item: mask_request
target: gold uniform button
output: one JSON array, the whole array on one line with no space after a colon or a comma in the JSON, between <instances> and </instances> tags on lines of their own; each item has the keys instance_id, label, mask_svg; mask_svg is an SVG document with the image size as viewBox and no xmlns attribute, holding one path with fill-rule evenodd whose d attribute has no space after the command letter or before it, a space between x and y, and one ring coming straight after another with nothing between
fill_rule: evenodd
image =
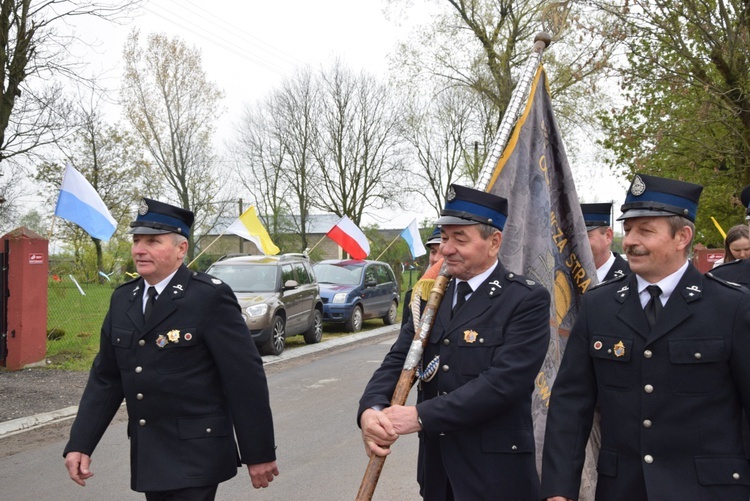
<instances>
[{"instance_id":1,"label":"gold uniform button","mask_svg":"<svg viewBox=\"0 0 750 501\"><path fill-rule=\"evenodd\" d=\"M484 338L479 338L479 340L478 340L480 344L483 344L484 342Z\"/></svg>"},{"instance_id":2,"label":"gold uniform button","mask_svg":"<svg viewBox=\"0 0 750 501\"><path fill-rule=\"evenodd\" d=\"M739 480L740 478L740 474L736 472L735 471L732 476L734 480Z\"/></svg>"},{"instance_id":3,"label":"gold uniform button","mask_svg":"<svg viewBox=\"0 0 750 501\"><path fill-rule=\"evenodd\" d=\"M146 425L146 420L144 419L140 419L139 421L139 425L142 427Z\"/></svg>"},{"instance_id":4,"label":"gold uniform button","mask_svg":"<svg viewBox=\"0 0 750 501\"><path fill-rule=\"evenodd\" d=\"M651 393L654 391L654 387L652 385L648 384L644 386L644 390L645 392L650 394Z\"/></svg>"},{"instance_id":5,"label":"gold uniform button","mask_svg":"<svg viewBox=\"0 0 750 501\"><path fill-rule=\"evenodd\" d=\"M450 369L448 365L443 365L442 368L443 372L448 372Z\"/></svg>"},{"instance_id":6,"label":"gold uniform button","mask_svg":"<svg viewBox=\"0 0 750 501\"><path fill-rule=\"evenodd\" d=\"M443 344L446 346L450 345L450 339L447 339L447 338L443 340Z\"/></svg>"},{"instance_id":7,"label":"gold uniform button","mask_svg":"<svg viewBox=\"0 0 750 501\"><path fill-rule=\"evenodd\" d=\"M701 353L698 352L694 354L694 358L697 360L700 360L702 356Z\"/></svg>"},{"instance_id":8,"label":"gold uniform button","mask_svg":"<svg viewBox=\"0 0 750 501\"><path fill-rule=\"evenodd\" d=\"M207 434L209 434L213 431L212 430L211 428L207 428L206 431Z\"/></svg>"},{"instance_id":9,"label":"gold uniform button","mask_svg":"<svg viewBox=\"0 0 750 501\"><path fill-rule=\"evenodd\" d=\"M645 455L644 457L644 461L649 464L653 463L654 459L651 455Z\"/></svg>"},{"instance_id":10,"label":"gold uniform button","mask_svg":"<svg viewBox=\"0 0 750 501\"><path fill-rule=\"evenodd\" d=\"M145 345L145 340L141 339L141 341L140 339L138 343L140 347Z\"/></svg>"},{"instance_id":11,"label":"gold uniform button","mask_svg":"<svg viewBox=\"0 0 750 501\"><path fill-rule=\"evenodd\" d=\"M136 397L138 400L142 400L144 397L142 393L138 393L136 396Z\"/></svg>"},{"instance_id":12,"label":"gold uniform button","mask_svg":"<svg viewBox=\"0 0 750 501\"><path fill-rule=\"evenodd\" d=\"M516 449L517 451L517 447L516 445L512 445L511 449L515 451Z\"/></svg>"},{"instance_id":13,"label":"gold uniform button","mask_svg":"<svg viewBox=\"0 0 750 501\"><path fill-rule=\"evenodd\" d=\"M643 421L643 427L646 428L650 428L652 426L652 422L649 420L647 419Z\"/></svg>"},{"instance_id":14,"label":"gold uniform button","mask_svg":"<svg viewBox=\"0 0 750 501\"><path fill-rule=\"evenodd\" d=\"M139 366L135 368L135 372L139 374L142 372L142 368L143 367Z\"/></svg>"},{"instance_id":15,"label":"gold uniform button","mask_svg":"<svg viewBox=\"0 0 750 501\"><path fill-rule=\"evenodd\" d=\"M644 353L644 357L649 359L651 358L653 354L651 350L645 350Z\"/></svg>"}]
</instances>

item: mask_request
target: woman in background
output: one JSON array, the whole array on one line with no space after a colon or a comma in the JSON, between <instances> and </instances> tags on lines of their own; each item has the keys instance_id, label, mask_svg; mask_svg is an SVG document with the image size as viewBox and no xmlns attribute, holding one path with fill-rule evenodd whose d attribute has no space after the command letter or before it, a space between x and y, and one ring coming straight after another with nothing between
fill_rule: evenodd
<instances>
[{"instance_id":1,"label":"woman in background","mask_svg":"<svg viewBox=\"0 0 750 501\"><path fill-rule=\"evenodd\" d=\"M728 263L737 260L746 259L750 257L750 227L746 224L742 224L731 227L725 239L725 252L723 260L716 261L714 267L724 263Z\"/></svg>"}]
</instances>

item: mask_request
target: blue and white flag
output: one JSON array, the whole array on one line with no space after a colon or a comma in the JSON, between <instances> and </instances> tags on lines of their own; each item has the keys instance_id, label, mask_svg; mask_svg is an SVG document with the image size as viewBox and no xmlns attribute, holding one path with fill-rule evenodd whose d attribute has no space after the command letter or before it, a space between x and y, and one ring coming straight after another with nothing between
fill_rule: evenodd
<instances>
[{"instance_id":1,"label":"blue and white flag","mask_svg":"<svg viewBox=\"0 0 750 501\"><path fill-rule=\"evenodd\" d=\"M115 232L117 224L99 195L87 179L68 163L65 171L56 208L55 215L72 222L78 225L94 238L105 241L109 240Z\"/></svg>"},{"instance_id":2,"label":"blue and white flag","mask_svg":"<svg viewBox=\"0 0 750 501\"><path fill-rule=\"evenodd\" d=\"M420 256L427 254L427 252L421 240L421 237L418 229L416 217L402 232L400 235L407 243L413 258L415 259Z\"/></svg>"}]
</instances>

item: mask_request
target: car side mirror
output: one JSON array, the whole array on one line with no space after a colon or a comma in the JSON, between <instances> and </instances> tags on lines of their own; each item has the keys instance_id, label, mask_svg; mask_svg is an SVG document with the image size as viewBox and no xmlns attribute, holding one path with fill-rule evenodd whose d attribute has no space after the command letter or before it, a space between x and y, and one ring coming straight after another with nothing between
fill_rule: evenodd
<instances>
[{"instance_id":1,"label":"car side mirror","mask_svg":"<svg viewBox=\"0 0 750 501\"><path fill-rule=\"evenodd\" d=\"M365 282L365 287L374 287L377 285L377 281L375 280L369 280Z\"/></svg>"},{"instance_id":2,"label":"car side mirror","mask_svg":"<svg viewBox=\"0 0 750 501\"><path fill-rule=\"evenodd\" d=\"M287 280L284 284L283 290L287 290L294 289L298 287L299 285L297 281L293 280Z\"/></svg>"}]
</instances>

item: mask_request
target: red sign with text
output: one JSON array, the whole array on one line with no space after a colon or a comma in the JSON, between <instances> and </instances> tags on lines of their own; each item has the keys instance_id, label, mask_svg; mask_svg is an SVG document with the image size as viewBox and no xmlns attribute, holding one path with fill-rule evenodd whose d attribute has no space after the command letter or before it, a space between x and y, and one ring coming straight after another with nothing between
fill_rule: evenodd
<instances>
[{"instance_id":1,"label":"red sign with text","mask_svg":"<svg viewBox=\"0 0 750 501\"><path fill-rule=\"evenodd\" d=\"M44 262L44 257L43 253L29 253L29 264L43 264Z\"/></svg>"}]
</instances>

